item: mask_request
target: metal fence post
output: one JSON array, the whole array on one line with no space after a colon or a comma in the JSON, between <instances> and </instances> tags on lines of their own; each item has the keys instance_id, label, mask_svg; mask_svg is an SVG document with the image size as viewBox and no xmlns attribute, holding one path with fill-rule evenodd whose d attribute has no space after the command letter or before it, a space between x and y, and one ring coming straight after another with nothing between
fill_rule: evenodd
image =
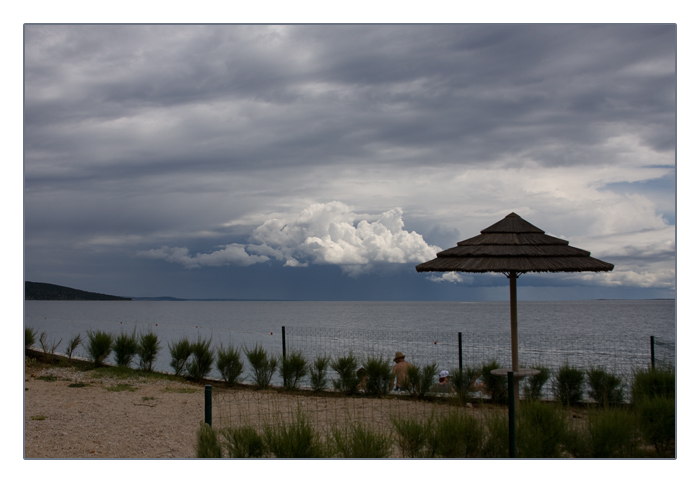
<instances>
[{"instance_id":1,"label":"metal fence post","mask_svg":"<svg viewBox=\"0 0 700 483\"><path fill-rule=\"evenodd\" d=\"M514 379L514 375L513 371L508 371L507 375L508 381L508 405L509 427L509 458L516 458L515 429L515 402Z\"/></svg>"},{"instance_id":2,"label":"metal fence post","mask_svg":"<svg viewBox=\"0 0 700 483\"><path fill-rule=\"evenodd\" d=\"M283 359L286 358L286 330L285 326L282 326L282 355Z\"/></svg>"},{"instance_id":3,"label":"metal fence post","mask_svg":"<svg viewBox=\"0 0 700 483\"><path fill-rule=\"evenodd\" d=\"M463 362L462 341L462 333L458 331L458 345L459 361L458 359L459 365L459 370L462 371L463 367Z\"/></svg>"},{"instance_id":4,"label":"metal fence post","mask_svg":"<svg viewBox=\"0 0 700 483\"><path fill-rule=\"evenodd\" d=\"M205 385L205 424L212 426L212 385Z\"/></svg>"},{"instance_id":5,"label":"metal fence post","mask_svg":"<svg viewBox=\"0 0 700 483\"><path fill-rule=\"evenodd\" d=\"M282 359L281 364L285 364L286 358L286 327L282 325ZM282 374L283 376L283 384L286 388L287 384L286 377L284 370Z\"/></svg>"},{"instance_id":6,"label":"metal fence post","mask_svg":"<svg viewBox=\"0 0 700 483\"><path fill-rule=\"evenodd\" d=\"M650 338L651 359L651 369L654 370L655 368L655 339L653 335Z\"/></svg>"}]
</instances>

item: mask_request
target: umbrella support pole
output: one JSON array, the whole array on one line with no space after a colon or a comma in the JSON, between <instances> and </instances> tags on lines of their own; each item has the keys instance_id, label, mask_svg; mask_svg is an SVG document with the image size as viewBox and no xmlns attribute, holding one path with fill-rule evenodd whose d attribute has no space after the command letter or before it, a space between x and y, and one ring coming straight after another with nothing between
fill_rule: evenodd
<instances>
[{"instance_id":1,"label":"umbrella support pole","mask_svg":"<svg viewBox=\"0 0 700 483\"><path fill-rule=\"evenodd\" d=\"M511 339L512 371L519 372L518 349L517 315L517 284L516 284L518 275L515 271L511 271L508 275L510 282L510 302L511 324ZM519 377L514 377L513 385L514 383L514 410L517 412L519 408Z\"/></svg>"}]
</instances>

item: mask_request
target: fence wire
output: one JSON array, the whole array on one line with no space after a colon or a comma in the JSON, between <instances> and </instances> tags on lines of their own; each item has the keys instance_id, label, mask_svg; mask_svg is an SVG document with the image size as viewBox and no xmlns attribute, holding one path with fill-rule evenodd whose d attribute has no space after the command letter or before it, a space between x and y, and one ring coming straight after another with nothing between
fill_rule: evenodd
<instances>
[{"instance_id":1,"label":"fence wire","mask_svg":"<svg viewBox=\"0 0 700 483\"><path fill-rule=\"evenodd\" d=\"M387 432L391 431L392 418L410 418L417 421L423 420L453 411L470 411L469 407L452 404L453 400L449 398L436 401L420 400L408 397L385 396L380 398L359 396L351 397L327 391L316 393L305 391L297 393L279 392L273 389L262 390L214 388L212 392L212 426L219 428L251 427L259 431L267 426L290 422L299 415L306 416L318 431L326 432L336 428L358 423L370 426L375 429Z\"/></svg>"},{"instance_id":2,"label":"fence wire","mask_svg":"<svg viewBox=\"0 0 700 483\"><path fill-rule=\"evenodd\" d=\"M462 368L478 368L485 363L496 361L500 367L509 367L511 360L510 334L480 334L437 331L410 331L390 332L378 329L361 329L291 327L283 329L285 341L282 348L288 354L293 351L301 352L309 362L320 356L340 357L353 353L361 363L369 357L393 359L395 352L401 351L412 364L421 366L436 363L440 369L454 371L459 368L461 346ZM214 393L214 424L222 427L251 426L259 430L267 425L290 421L299 413L307 415L321 430L349 422L370 424L388 430L392 416L410 415L414 418L426 418L437 412L455 409L453 396L425 401L394 394L380 398L348 397L330 390L314 393L310 391L308 377L301 381L302 392L292 393L277 390L217 389ZM527 333L519 335L519 362L521 367L546 367L552 375L542 389L542 398L549 401L555 397L554 382L557 369L565 365L585 371L592 368L601 368L622 378L625 399L629 401L629 389L635 371L650 366L653 352L656 365L676 366L676 344L674 340L656 337L633 336L611 339L603 337L569 337ZM476 390L470 395L475 403L488 399L488 395ZM521 397L528 380L520 382ZM584 389L584 401L592 400ZM329 379L336 375L329 369Z\"/></svg>"},{"instance_id":3,"label":"fence wire","mask_svg":"<svg viewBox=\"0 0 700 483\"><path fill-rule=\"evenodd\" d=\"M410 363L421 366L437 363L439 370L445 369L452 372L462 367L477 368L494 361L501 367L511 367L511 345L509 333L486 334L478 333L460 333L440 331L408 331L390 332L378 329L353 329L329 328L289 327L285 329L286 351L299 351L309 360L322 355L335 357L352 353L359 358L360 364L368 357L383 357L391 360L398 351L403 352ZM557 369L566 365L585 371L594 368L601 368L620 377L628 387L635 370L650 366L652 362L652 343L655 362L675 367L676 344L673 340L656 337L651 340L649 336L634 336L611 338L599 336L568 336L545 334L525 333L518 336L519 367L547 367L553 376ZM543 389L543 398L550 399L554 397L554 378L550 377Z\"/></svg>"}]
</instances>

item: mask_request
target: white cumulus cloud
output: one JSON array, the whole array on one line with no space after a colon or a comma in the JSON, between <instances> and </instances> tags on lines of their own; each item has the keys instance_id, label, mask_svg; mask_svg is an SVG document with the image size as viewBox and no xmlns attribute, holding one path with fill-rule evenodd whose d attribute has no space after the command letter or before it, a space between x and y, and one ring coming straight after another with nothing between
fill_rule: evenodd
<instances>
[{"instance_id":1,"label":"white cumulus cloud","mask_svg":"<svg viewBox=\"0 0 700 483\"><path fill-rule=\"evenodd\" d=\"M440 247L428 245L420 234L404 229L402 208L395 208L375 216L355 213L345 203L334 201L327 203L315 203L295 215L279 215L264 222L254 230L247 245L231 244L218 251L191 255L186 247L164 247L139 253L143 256L181 264L187 268L196 268L204 266L249 265L274 259L284 262L285 267L306 267L312 264L328 264L339 265L345 273L354 276L370 271L378 264L421 263L435 257Z\"/></svg>"},{"instance_id":2,"label":"white cumulus cloud","mask_svg":"<svg viewBox=\"0 0 700 483\"><path fill-rule=\"evenodd\" d=\"M431 275L426 277L428 281L439 283L445 282L452 283L466 283L471 284L473 281L473 277L460 274L456 272L445 272L438 275Z\"/></svg>"},{"instance_id":3,"label":"white cumulus cloud","mask_svg":"<svg viewBox=\"0 0 700 483\"><path fill-rule=\"evenodd\" d=\"M170 247L164 246L158 249L154 249L146 251L140 253L141 256L157 259L162 259L172 263L178 263L182 265L186 268L199 268L205 266L222 266L232 264L246 266L270 260L267 256L255 255L251 255L246 252L244 245L236 244L230 244L219 250L209 253L198 253L194 256L190 255L189 250L184 247Z\"/></svg>"},{"instance_id":4,"label":"white cumulus cloud","mask_svg":"<svg viewBox=\"0 0 700 483\"><path fill-rule=\"evenodd\" d=\"M333 264L341 266L346 273L354 275L368 271L377 263L421 263L434 257L441 247L428 245L419 233L406 231L402 220L403 212L401 208L394 208L374 217L355 214L345 202L314 203L297 215L270 219L254 230L251 238L253 243L247 247L253 253L270 256L285 261L285 266L306 266L310 264Z\"/></svg>"}]
</instances>

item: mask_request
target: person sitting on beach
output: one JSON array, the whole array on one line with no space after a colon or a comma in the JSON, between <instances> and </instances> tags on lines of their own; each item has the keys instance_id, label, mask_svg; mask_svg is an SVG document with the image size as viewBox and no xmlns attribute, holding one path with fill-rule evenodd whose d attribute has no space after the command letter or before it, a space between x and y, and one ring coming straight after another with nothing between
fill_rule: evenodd
<instances>
[{"instance_id":1,"label":"person sitting on beach","mask_svg":"<svg viewBox=\"0 0 700 483\"><path fill-rule=\"evenodd\" d=\"M358 381L357 390L359 391L365 391L367 383L368 375L366 369L363 367L359 367L361 368L356 372Z\"/></svg>"},{"instance_id":2,"label":"person sitting on beach","mask_svg":"<svg viewBox=\"0 0 700 483\"><path fill-rule=\"evenodd\" d=\"M430 389L430 392L441 393L454 393L455 389L449 379L450 378L448 370L444 370L439 373L439 378L438 383L433 385Z\"/></svg>"},{"instance_id":3,"label":"person sitting on beach","mask_svg":"<svg viewBox=\"0 0 700 483\"><path fill-rule=\"evenodd\" d=\"M405 355L401 352L396 352L394 360L395 365L392 369L392 380L395 380L395 390L398 391L408 390L408 369L413 366L405 360Z\"/></svg>"}]
</instances>

